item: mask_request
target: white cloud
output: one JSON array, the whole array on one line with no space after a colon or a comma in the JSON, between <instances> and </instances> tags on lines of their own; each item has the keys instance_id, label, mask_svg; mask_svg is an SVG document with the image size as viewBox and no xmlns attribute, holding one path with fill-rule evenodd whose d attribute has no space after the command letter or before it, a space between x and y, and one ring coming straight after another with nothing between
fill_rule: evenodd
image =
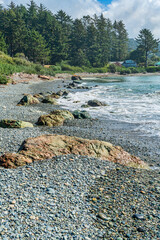
<instances>
[{"instance_id":1,"label":"white cloud","mask_svg":"<svg viewBox=\"0 0 160 240\"><path fill-rule=\"evenodd\" d=\"M85 15L91 15L95 14L95 13L99 15L102 11L101 4L97 1L99 0L34 0L34 2L38 5L41 3L50 10L54 13L58 12L57 11L62 9L63 10L68 14L74 18L79 18ZM30 1L28 0L13 0L14 3L17 4L23 4L30 3ZM3 2L5 5L6 7L11 1L12 0L3 0Z\"/></svg>"},{"instance_id":2,"label":"white cloud","mask_svg":"<svg viewBox=\"0 0 160 240\"><path fill-rule=\"evenodd\" d=\"M160 37L160 26L159 28L160 20L160 0L129 0L131 1L125 0L113 0L113 2L108 6L108 10L104 13L104 15L114 21L115 20L122 20L125 24L128 31L130 37L136 37L141 29L144 28L149 28L152 32L156 38Z\"/></svg>"},{"instance_id":3,"label":"white cloud","mask_svg":"<svg viewBox=\"0 0 160 240\"><path fill-rule=\"evenodd\" d=\"M107 9L100 4L98 0L33 0L38 5L41 3L54 13L61 9L74 18L79 18L85 15L91 15L95 14L99 15L103 12L106 17L111 19L112 21L117 20L123 20L124 24L125 24L129 34L129 37L136 37L142 28L149 28L152 32L156 38L160 37L160 26L159 28L160 22L160 0L112 0L112 4L108 5ZM13 0L14 4L23 4L30 3L30 0ZM10 0L0 0L0 4L2 1L6 7L11 1Z\"/></svg>"}]
</instances>

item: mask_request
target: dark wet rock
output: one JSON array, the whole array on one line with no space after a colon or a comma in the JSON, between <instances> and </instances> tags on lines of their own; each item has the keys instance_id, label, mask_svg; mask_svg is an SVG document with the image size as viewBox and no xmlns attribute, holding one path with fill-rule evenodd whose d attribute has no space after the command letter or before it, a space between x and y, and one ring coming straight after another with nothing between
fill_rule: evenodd
<instances>
[{"instance_id":1,"label":"dark wet rock","mask_svg":"<svg viewBox=\"0 0 160 240\"><path fill-rule=\"evenodd\" d=\"M73 116L77 119L90 119L91 118L90 114L86 111L74 110L76 111L72 112Z\"/></svg>"},{"instance_id":2,"label":"dark wet rock","mask_svg":"<svg viewBox=\"0 0 160 240\"><path fill-rule=\"evenodd\" d=\"M56 94L60 96L66 96L70 93L69 92L68 90L61 90L56 93Z\"/></svg>"},{"instance_id":3,"label":"dark wet rock","mask_svg":"<svg viewBox=\"0 0 160 240\"><path fill-rule=\"evenodd\" d=\"M101 101L94 99L96 100L89 100L87 104L92 107L105 106L107 106L107 104L102 102L99 102Z\"/></svg>"},{"instance_id":4,"label":"dark wet rock","mask_svg":"<svg viewBox=\"0 0 160 240\"><path fill-rule=\"evenodd\" d=\"M82 80L82 78L78 75L73 75L71 78L71 80Z\"/></svg>"}]
</instances>

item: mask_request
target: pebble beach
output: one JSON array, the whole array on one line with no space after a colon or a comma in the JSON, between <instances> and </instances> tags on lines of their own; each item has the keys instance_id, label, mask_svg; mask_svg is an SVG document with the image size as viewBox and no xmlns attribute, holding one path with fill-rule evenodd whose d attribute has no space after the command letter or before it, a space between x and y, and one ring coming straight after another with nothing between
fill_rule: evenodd
<instances>
[{"instance_id":1,"label":"pebble beach","mask_svg":"<svg viewBox=\"0 0 160 240\"><path fill-rule=\"evenodd\" d=\"M63 126L53 128L35 125L39 116L48 113L54 109L61 109L60 105L56 106L42 103L34 106L16 106L24 94L51 93L65 88L64 85L70 81L66 80L42 81L37 81L21 82L14 85L0 86L0 119L11 119L28 121L34 124L34 128L14 129L10 129L0 128L0 153L1 155L7 152L17 152L24 140L30 137L35 137L45 134L60 134L85 138L103 140L122 147L130 153L141 158L141 159L149 164L150 168L149 170L136 169L93 158L71 155L55 157L51 159L33 163L26 166L15 169L8 169L0 168L0 239L6 240L15 239L39 239L80 240L97 240L101 239L112 240L125 240L129 239L146 240L156 240L160 239L160 164L160 142L158 137L144 136L137 132L133 131L133 124L111 120L105 121L101 119L90 119L66 121Z\"/></svg>"}]
</instances>

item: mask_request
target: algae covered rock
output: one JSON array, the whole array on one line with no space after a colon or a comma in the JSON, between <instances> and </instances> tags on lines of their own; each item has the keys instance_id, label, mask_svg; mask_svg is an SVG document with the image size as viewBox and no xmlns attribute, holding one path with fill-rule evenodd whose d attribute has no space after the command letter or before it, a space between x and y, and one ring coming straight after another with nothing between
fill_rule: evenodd
<instances>
[{"instance_id":1,"label":"algae covered rock","mask_svg":"<svg viewBox=\"0 0 160 240\"><path fill-rule=\"evenodd\" d=\"M44 125L52 127L63 125L63 122L66 120L70 120L74 119L74 117L71 112L70 112L66 110L55 110L53 111L49 114L48 115L44 115L40 116L40 117L37 122L37 125Z\"/></svg>"},{"instance_id":2,"label":"algae covered rock","mask_svg":"<svg viewBox=\"0 0 160 240\"><path fill-rule=\"evenodd\" d=\"M64 119L65 121L64 117L63 117L59 115L51 114L47 114L49 115L44 115L40 116L37 122L37 125L45 125L51 127L59 126L63 125Z\"/></svg>"},{"instance_id":3,"label":"algae covered rock","mask_svg":"<svg viewBox=\"0 0 160 240\"><path fill-rule=\"evenodd\" d=\"M42 101L44 103L53 104L54 105L58 105L58 104L54 97L50 95L46 96Z\"/></svg>"},{"instance_id":4,"label":"algae covered rock","mask_svg":"<svg viewBox=\"0 0 160 240\"><path fill-rule=\"evenodd\" d=\"M55 110L51 112L51 114L61 116L66 120L73 120L74 118L73 114L69 111L67 110Z\"/></svg>"},{"instance_id":5,"label":"algae covered rock","mask_svg":"<svg viewBox=\"0 0 160 240\"><path fill-rule=\"evenodd\" d=\"M5 120L0 120L0 127L5 128L20 128L33 127L33 124L29 122L22 121L16 120L11 120L3 119Z\"/></svg>"},{"instance_id":6,"label":"algae covered rock","mask_svg":"<svg viewBox=\"0 0 160 240\"><path fill-rule=\"evenodd\" d=\"M38 99L30 94L26 95L20 100L20 102L16 105L19 106L24 105L27 106L25 105L39 104L40 103Z\"/></svg>"}]
</instances>

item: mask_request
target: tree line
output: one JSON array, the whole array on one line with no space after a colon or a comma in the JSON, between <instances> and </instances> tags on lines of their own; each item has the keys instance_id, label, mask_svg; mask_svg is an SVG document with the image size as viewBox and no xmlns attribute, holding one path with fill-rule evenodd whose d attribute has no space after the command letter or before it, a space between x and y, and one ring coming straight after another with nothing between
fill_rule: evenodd
<instances>
[{"instance_id":1,"label":"tree line","mask_svg":"<svg viewBox=\"0 0 160 240\"><path fill-rule=\"evenodd\" d=\"M13 1L5 9L0 4L0 51L7 53L11 56L14 56L19 53L23 53L31 61L46 64L55 64L64 61L68 61L71 65L80 66L103 67L110 61L117 61L124 60L128 53L128 34L124 24L122 21L115 21L113 24L110 19L105 18L102 13L100 16L94 15L93 17L89 16L85 16L80 19L73 19L62 10L54 14L50 11L41 3L38 7L35 2L31 0L27 6L21 5L15 5Z\"/></svg>"}]
</instances>

